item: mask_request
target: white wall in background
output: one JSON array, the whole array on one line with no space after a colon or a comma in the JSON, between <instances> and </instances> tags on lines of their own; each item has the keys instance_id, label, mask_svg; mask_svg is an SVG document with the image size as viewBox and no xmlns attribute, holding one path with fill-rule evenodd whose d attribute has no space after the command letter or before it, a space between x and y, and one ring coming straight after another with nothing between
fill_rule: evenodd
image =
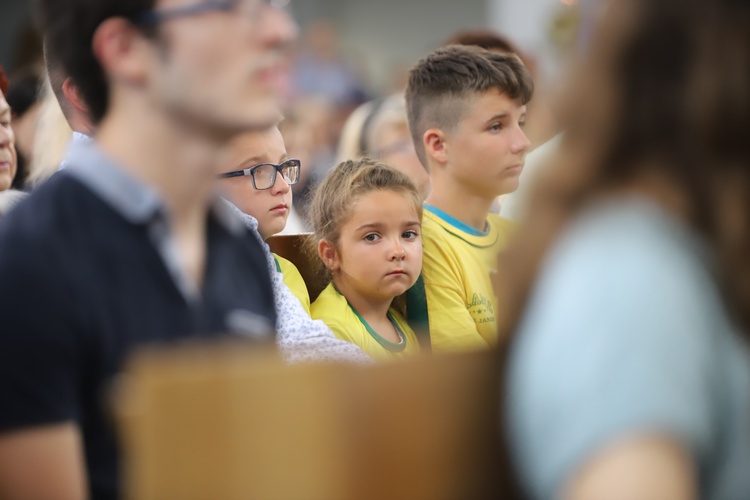
<instances>
[{"instance_id":1,"label":"white wall in background","mask_svg":"<svg viewBox=\"0 0 750 500\"><path fill-rule=\"evenodd\" d=\"M294 2L295 14L301 25L317 17L328 17L338 25L346 54L355 59L362 67L375 90L380 91L388 87L391 71L397 67L409 67L421 57L435 48L456 30L477 27L489 27L487 0L299 0ZM303 2L313 1L315 8L302 7Z\"/></svg>"},{"instance_id":2,"label":"white wall in background","mask_svg":"<svg viewBox=\"0 0 750 500\"><path fill-rule=\"evenodd\" d=\"M560 0L488 0L488 14L491 26L497 30L505 34L518 44L521 50L531 53L537 59L544 78L555 79L560 76L561 64L559 51L552 44L549 36L550 26L556 16L563 10L571 8L568 4L576 0L569 0L565 2Z\"/></svg>"}]
</instances>

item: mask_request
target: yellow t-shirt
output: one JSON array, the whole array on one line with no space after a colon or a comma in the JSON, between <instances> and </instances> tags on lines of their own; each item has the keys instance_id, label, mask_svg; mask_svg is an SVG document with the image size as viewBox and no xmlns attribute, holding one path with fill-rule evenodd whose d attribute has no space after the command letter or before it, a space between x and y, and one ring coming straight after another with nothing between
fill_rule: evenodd
<instances>
[{"instance_id":1,"label":"yellow t-shirt","mask_svg":"<svg viewBox=\"0 0 750 500\"><path fill-rule=\"evenodd\" d=\"M402 342L398 344L389 341L380 337L350 305L346 299L333 285L329 284L311 305L311 315L313 319L319 319L326 323L336 336L341 339L357 345L374 360L378 362L400 359L418 353L419 349L417 338L401 314L393 308L388 311L391 320L400 332L402 337Z\"/></svg>"},{"instance_id":2,"label":"yellow t-shirt","mask_svg":"<svg viewBox=\"0 0 750 500\"><path fill-rule=\"evenodd\" d=\"M414 327L414 295L422 293L426 301L430 339L433 352L485 349L497 343L497 303L490 279L490 271L495 268L497 255L506 245L515 226L513 222L494 214L488 215L486 232L482 233L432 206L425 205L422 229L423 251L423 263L422 274L424 289L416 286L408 292L408 314L410 322Z\"/></svg>"},{"instance_id":3,"label":"yellow t-shirt","mask_svg":"<svg viewBox=\"0 0 750 500\"><path fill-rule=\"evenodd\" d=\"M282 273L284 282L293 294L297 297L308 314L310 314L310 300L307 287L299 271L292 262L273 253L277 270Z\"/></svg>"}]
</instances>

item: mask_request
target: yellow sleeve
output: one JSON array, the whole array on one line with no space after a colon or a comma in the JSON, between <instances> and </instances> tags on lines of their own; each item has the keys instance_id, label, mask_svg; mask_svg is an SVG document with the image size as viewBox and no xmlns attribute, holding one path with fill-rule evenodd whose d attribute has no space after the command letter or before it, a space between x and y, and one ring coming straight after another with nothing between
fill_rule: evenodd
<instances>
[{"instance_id":1,"label":"yellow sleeve","mask_svg":"<svg viewBox=\"0 0 750 500\"><path fill-rule=\"evenodd\" d=\"M352 333L356 330L352 328L352 321L346 299L338 294L332 284L328 284L311 305L311 318L323 321L339 339L354 343L361 346L361 342L359 338Z\"/></svg>"},{"instance_id":2,"label":"yellow sleeve","mask_svg":"<svg viewBox=\"0 0 750 500\"><path fill-rule=\"evenodd\" d=\"M299 271L292 262L284 258L274 254L277 264L277 268L282 274L284 282L290 290L300 301L309 316L310 312L310 300L307 286Z\"/></svg>"}]
</instances>

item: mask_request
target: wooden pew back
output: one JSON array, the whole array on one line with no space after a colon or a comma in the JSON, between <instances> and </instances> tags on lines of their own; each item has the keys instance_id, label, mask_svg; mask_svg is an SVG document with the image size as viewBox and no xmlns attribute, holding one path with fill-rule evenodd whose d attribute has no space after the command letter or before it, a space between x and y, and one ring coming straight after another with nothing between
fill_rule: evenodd
<instances>
[{"instance_id":1,"label":"wooden pew back","mask_svg":"<svg viewBox=\"0 0 750 500\"><path fill-rule=\"evenodd\" d=\"M278 499L309 500L382 500L512 498L501 494L506 486L499 450L499 396L498 355L491 352L435 357L420 357L398 363L370 366L332 364L284 365L273 352L233 344L206 348L189 348L141 354L131 365L117 405L125 458L126 499L132 500Z\"/></svg>"},{"instance_id":2,"label":"wooden pew back","mask_svg":"<svg viewBox=\"0 0 750 500\"><path fill-rule=\"evenodd\" d=\"M299 233L301 234L279 235L274 235L266 240L272 252L277 254L292 262L298 269L307 286L311 303L315 300L322 290L327 286L327 282L319 271L321 267L319 259L316 255L312 255L306 248L307 242L312 236L312 233Z\"/></svg>"}]
</instances>

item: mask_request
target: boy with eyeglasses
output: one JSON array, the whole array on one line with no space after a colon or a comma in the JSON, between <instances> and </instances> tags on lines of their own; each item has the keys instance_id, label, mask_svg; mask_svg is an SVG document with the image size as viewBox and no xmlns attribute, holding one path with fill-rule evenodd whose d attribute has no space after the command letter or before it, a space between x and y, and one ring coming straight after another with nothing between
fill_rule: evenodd
<instances>
[{"instance_id":1,"label":"boy with eyeglasses","mask_svg":"<svg viewBox=\"0 0 750 500\"><path fill-rule=\"evenodd\" d=\"M299 180L302 166L299 159L288 158L284 141L278 126L266 130L246 132L233 138L228 145L226 161L219 167L220 190L230 208L240 216L249 230L260 240L264 242L270 237L283 231L293 208L291 187ZM307 285L297 267L292 262L266 249L266 256L271 273L277 316L277 333L276 342L286 360L294 362L300 361L321 360L372 363L372 359L353 343L337 338L324 322L313 320L310 316L310 298Z\"/></svg>"},{"instance_id":2,"label":"boy with eyeglasses","mask_svg":"<svg viewBox=\"0 0 750 500\"><path fill-rule=\"evenodd\" d=\"M425 201L423 223L423 261L422 278L407 294L408 317L424 344L429 344L433 351L458 351L484 349L496 345L498 306L489 277L498 252L505 246L512 230L512 223L489 212L495 197L516 190L529 143L522 129L525 119L525 104L532 98L533 86L529 73L515 55L494 53L474 47L450 46L437 50L420 61L410 72L406 95L408 121L418 157L430 174L431 190Z\"/></svg>"},{"instance_id":3,"label":"boy with eyeglasses","mask_svg":"<svg viewBox=\"0 0 750 500\"><path fill-rule=\"evenodd\" d=\"M229 154L227 165L233 165L233 169L229 171L222 167L220 188L222 193L232 206L240 212L250 226L255 228L263 240L283 231L293 207L291 186L299 180L301 165L300 160L288 158L284 141L279 128L275 126L265 131L242 134L232 140L228 148ZM299 321L310 321L310 299L306 285L299 271L293 263L276 254L272 254L275 269L282 275L284 283L303 306L304 311L292 311L293 316L303 312L305 316L300 317Z\"/></svg>"},{"instance_id":4,"label":"boy with eyeglasses","mask_svg":"<svg viewBox=\"0 0 750 500\"><path fill-rule=\"evenodd\" d=\"M112 499L120 497L119 453L108 411L108 391L128 355L139 346L232 334L270 337L276 320L270 275L261 244L215 195L215 165L227 142L241 131L266 129L279 119L279 90L286 65L284 48L294 36L295 27L286 12L265 1L212 2L184 0L39 0L38 10L49 46L81 92L96 127L95 142L72 145L65 168L21 203L0 227L0 428L0 497L23 499Z\"/></svg>"}]
</instances>

